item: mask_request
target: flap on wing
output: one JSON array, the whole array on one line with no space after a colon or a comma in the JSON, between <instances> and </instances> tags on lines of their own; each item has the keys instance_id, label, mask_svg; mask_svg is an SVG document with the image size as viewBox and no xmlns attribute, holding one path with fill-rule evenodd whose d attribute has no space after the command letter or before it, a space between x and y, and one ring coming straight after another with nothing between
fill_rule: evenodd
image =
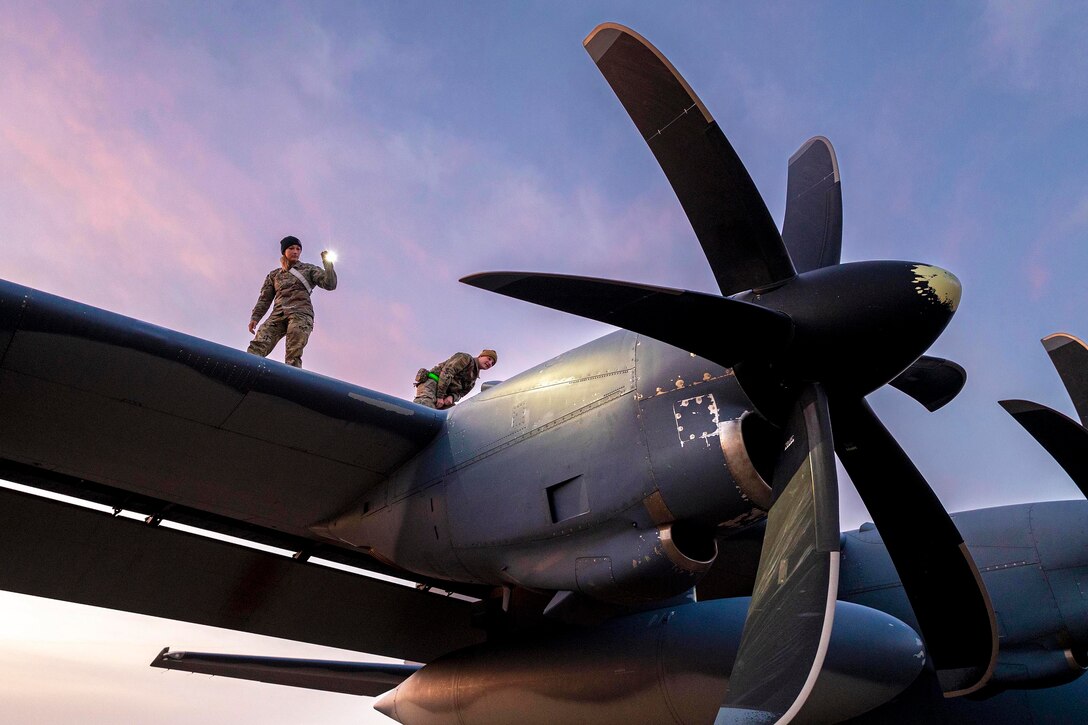
<instances>
[{"instance_id":1,"label":"flap on wing","mask_svg":"<svg viewBox=\"0 0 1088 725\"><path fill-rule=\"evenodd\" d=\"M11 283L0 281L0 457L260 526L307 537L310 525L339 513L433 439L443 425L444 414L393 397Z\"/></svg>"},{"instance_id":2,"label":"flap on wing","mask_svg":"<svg viewBox=\"0 0 1088 725\"><path fill-rule=\"evenodd\" d=\"M422 662L483 640L483 633L470 625L472 603L322 566L100 512L0 488L0 589L4 590Z\"/></svg>"}]
</instances>

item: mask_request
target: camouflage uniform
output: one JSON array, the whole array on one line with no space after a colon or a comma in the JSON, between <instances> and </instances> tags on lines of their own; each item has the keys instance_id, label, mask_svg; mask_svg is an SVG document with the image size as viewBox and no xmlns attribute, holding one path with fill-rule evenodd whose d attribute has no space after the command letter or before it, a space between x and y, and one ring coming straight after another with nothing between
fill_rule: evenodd
<instances>
[{"instance_id":1,"label":"camouflage uniform","mask_svg":"<svg viewBox=\"0 0 1088 725\"><path fill-rule=\"evenodd\" d=\"M258 322L275 300L268 319L257 329L254 338L246 351L263 357L268 355L279 340L286 335L285 363L300 368L302 353L314 325L314 311L309 293L300 280L281 266L271 271L266 277L251 316L252 322ZM301 273L313 287L320 287L330 291L336 289L337 279L332 263L326 261L323 268L311 264L299 262L292 267Z\"/></svg>"},{"instance_id":2,"label":"camouflage uniform","mask_svg":"<svg viewBox=\"0 0 1088 725\"><path fill-rule=\"evenodd\" d=\"M479 376L479 367L476 357L463 352L458 352L445 361L428 370L421 368L417 374L415 403L436 409L437 400L451 395L456 403L472 390ZM430 374L437 375L438 379L434 379Z\"/></svg>"}]
</instances>

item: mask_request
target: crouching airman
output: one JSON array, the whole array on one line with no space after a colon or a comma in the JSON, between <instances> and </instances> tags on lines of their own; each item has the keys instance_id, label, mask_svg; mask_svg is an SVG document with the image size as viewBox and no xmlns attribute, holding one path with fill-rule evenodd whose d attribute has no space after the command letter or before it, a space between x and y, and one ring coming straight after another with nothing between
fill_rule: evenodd
<instances>
[{"instance_id":1,"label":"crouching airman","mask_svg":"<svg viewBox=\"0 0 1088 725\"><path fill-rule=\"evenodd\" d=\"M497 352L491 349L484 349L478 356L474 357L467 353L459 352L430 369L422 368L418 371L415 379L416 391L415 403L440 410L452 407L455 403L469 393L475 385L481 370L487 370L497 363Z\"/></svg>"}]
</instances>

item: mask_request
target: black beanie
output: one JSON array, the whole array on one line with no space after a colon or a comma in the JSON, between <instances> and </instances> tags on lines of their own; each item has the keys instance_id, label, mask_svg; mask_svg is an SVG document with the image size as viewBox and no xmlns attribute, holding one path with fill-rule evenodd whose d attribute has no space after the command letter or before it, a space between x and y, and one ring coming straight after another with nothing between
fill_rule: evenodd
<instances>
[{"instance_id":1,"label":"black beanie","mask_svg":"<svg viewBox=\"0 0 1088 725\"><path fill-rule=\"evenodd\" d=\"M282 239L280 243L281 251L281 255L285 253L288 247L295 245L302 246L300 241L297 237L293 236L287 236Z\"/></svg>"}]
</instances>

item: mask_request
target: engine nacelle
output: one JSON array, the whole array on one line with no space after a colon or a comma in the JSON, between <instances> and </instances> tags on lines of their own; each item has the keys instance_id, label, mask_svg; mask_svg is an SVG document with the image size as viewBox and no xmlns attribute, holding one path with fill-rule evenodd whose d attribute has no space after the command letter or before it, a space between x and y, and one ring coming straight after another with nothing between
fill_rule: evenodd
<instances>
[{"instance_id":1,"label":"engine nacelle","mask_svg":"<svg viewBox=\"0 0 1088 725\"><path fill-rule=\"evenodd\" d=\"M518 723L591 722L604 725L643 722L712 723L728 685L750 599L740 598L690 604L622 617L594 630L566 630L561 634L548 633L501 644L488 644L456 652L429 664L376 702L374 708L406 725L465 725L469 723ZM860 605L838 602L833 631L825 665L799 722L831 722L861 714L891 699L907 687L920 673L925 659L920 640L912 628L886 614Z\"/></svg>"},{"instance_id":2,"label":"engine nacelle","mask_svg":"<svg viewBox=\"0 0 1088 725\"><path fill-rule=\"evenodd\" d=\"M575 560L575 589L583 594L599 600L620 604L636 604L667 599L689 590L699 582L712 565L717 555L717 546L713 536L698 530L690 530L680 521L648 530L629 528L603 542L600 556L582 557Z\"/></svg>"},{"instance_id":3,"label":"engine nacelle","mask_svg":"<svg viewBox=\"0 0 1088 725\"><path fill-rule=\"evenodd\" d=\"M1083 675L1088 665L1088 658L1083 650L1077 651L1071 649L1061 650L1046 649L1038 646L1023 646L1002 650L995 668L994 674L990 684L994 689L1033 689L1054 687L1073 681Z\"/></svg>"}]
</instances>

